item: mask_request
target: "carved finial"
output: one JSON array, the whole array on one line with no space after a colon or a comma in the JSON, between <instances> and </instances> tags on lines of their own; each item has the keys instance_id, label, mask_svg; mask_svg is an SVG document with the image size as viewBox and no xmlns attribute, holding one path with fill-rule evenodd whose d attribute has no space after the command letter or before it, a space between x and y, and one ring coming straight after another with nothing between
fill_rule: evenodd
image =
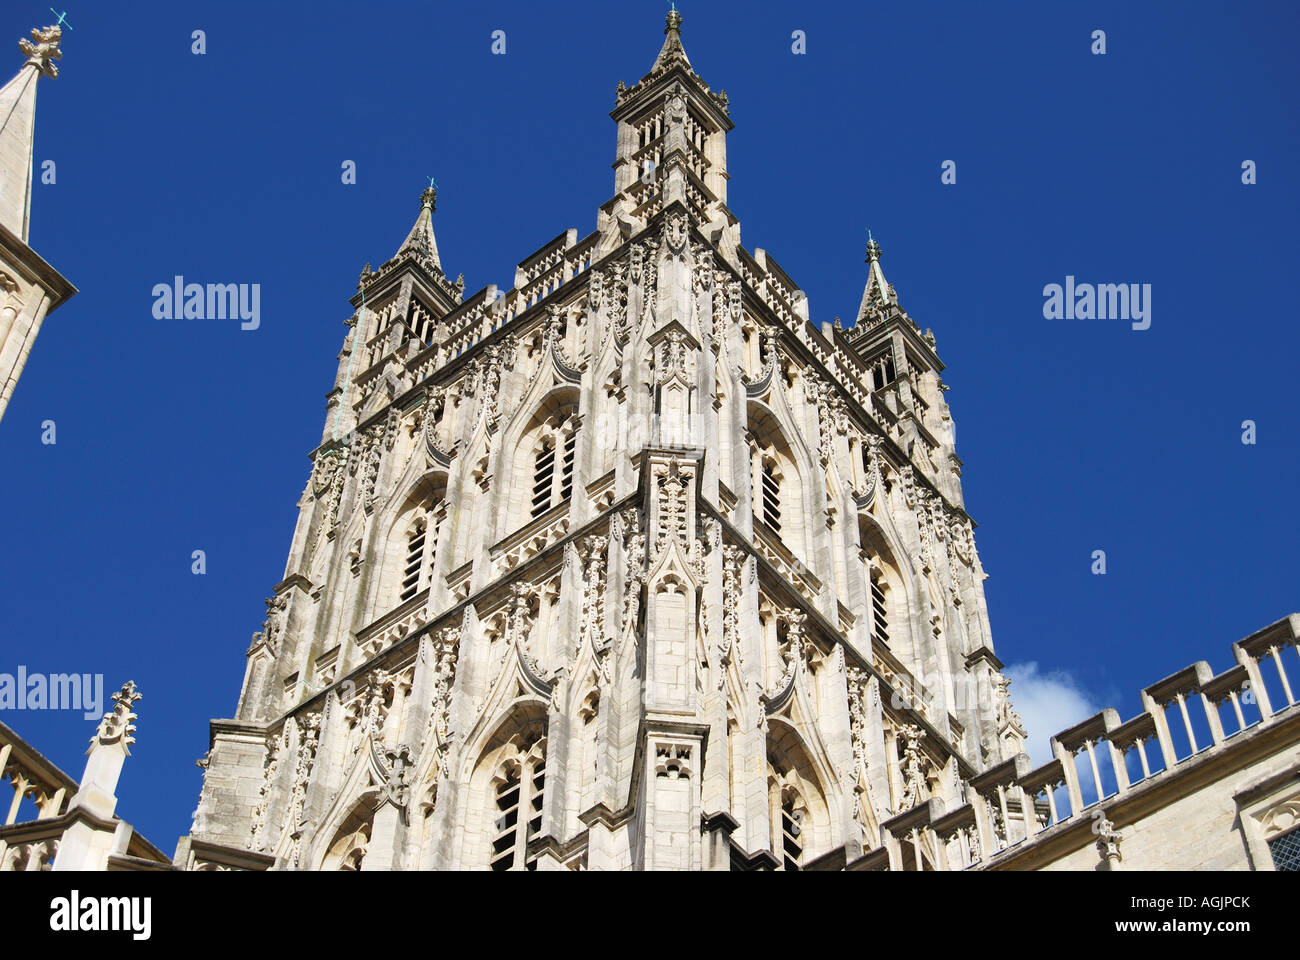
<instances>
[{"instance_id":1,"label":"carved finial","mask_svg":"<svg viewBox=\"0 0 1300 960\"><path fill-rule=\"evenodd\" d=\"M436 211L437 191L436 184L430 177L430 186L423 191L421 198L422 207L426 206L432 211Z\"/></svg>"},{"instance_id":2,"label":"carved finial","mask_svg":"<svg viewBox=\"0 0 1300 960\"><path fill-rule=\"evenodd\" d=\"M1092 814L1093 819L1092 832L1097 837L1096 846L1104 869L1113 871L1119 870L1122 859L1121 844L1125 838L1122 832L1116 829L1114 823L1109 820L1104 809L1095 809Z\"/></svg>"},{"instance_id":3,"label":"carved finial","mask_svg":"<svg viewBox=\"0 0 1300 960\"><path fill-rule=\"evenodd\" d=\"M866 251L866 262L878 262L882 253L882 249L872 236L870 229L868 231L869 239Z\"/></svg>"},{"instance_id":4,"label":"carved finial","mask_svg":"<svg viewBox=\"0 0 1300 960\"><path fill-rule=\"evenodd\" d=\"M27 63L37 66L47 77L54 78L58 77L58 70L51 61L63 59L59 45L62 34L61 28L56 25L40 29L32 29L31 34L34 43L24 38L19 40L19 46L22 53L28 57Z\"/></svg>"},{"instance_id":5,"label":"carved finial","mask_svg":"<svg viewBox=\"0 0 1300 960\"><path fill-rule=\"evenodd\" d=\"M105 714L99 725L95 736L91 738L92 749L98 745L109 745L120 742L126 750L134 741L133 734L135 730L134 722L138 717L133 711L134 704L142 698L133 681L128 681L121 689L112 695L114 706L113 710Z\"/></svg>"},{"instance_id":6,"label":"carved finial","mask_svg":"<svg viewBox=\"0 0 1300 960\"><path fill-rule=\"evenodd\" d=\"M665 33L672 31L680 31L683 18L673 2L671 5L671 9L666 19L666 26Z\"/></svg>"}]
</instances>

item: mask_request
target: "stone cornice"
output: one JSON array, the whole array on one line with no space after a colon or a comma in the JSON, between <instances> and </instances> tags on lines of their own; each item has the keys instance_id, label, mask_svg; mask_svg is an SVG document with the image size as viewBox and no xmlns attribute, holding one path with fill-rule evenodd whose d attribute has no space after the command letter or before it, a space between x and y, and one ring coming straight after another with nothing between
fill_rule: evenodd
<instances>
[{"instance_id":1,"label":"stone cornice","mask_svg":"<svg viewBox=\"0 0 1300 960\"><path fill-rule=\"evenodd\" d=\"M50 305L47 310L47 316L78 292L76 287L42 258L27 244L0 223L0 251L14 268L25 274L28 282L34 282L44 290L50 298Z\"/></svg>"}]
</instances>

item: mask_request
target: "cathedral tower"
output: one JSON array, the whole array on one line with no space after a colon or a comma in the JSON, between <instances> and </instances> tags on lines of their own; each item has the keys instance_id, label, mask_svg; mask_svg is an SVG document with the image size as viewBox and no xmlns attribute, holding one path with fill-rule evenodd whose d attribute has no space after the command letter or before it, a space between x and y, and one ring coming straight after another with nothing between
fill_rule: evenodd
<instances>
[{"instance_id":1,"label":"cathedral tower","mask_svg":"<svg viewBox=\"0 0 1300 960\"><path fill-rule=\"evenodd\" d=\"M448 281L434 236L435 191L426 190L414 228L390 261L362 273L284 574L252 643L235 718L213 721L201 803L176 861L191 868L358 869L792 869L845 866L939 869L970 864L990 841L1024 835L1025 799L1001 786L1029 766L993 645L935 342L901 308L871 241L863 302L854 327L811 323L806 295L764 250L746 251L727 199L728 98L694 73L674 11L650 73L617 91L614 193L586 238L570 229L519 263L510 291Z\"/></svg>"}]
</instances>

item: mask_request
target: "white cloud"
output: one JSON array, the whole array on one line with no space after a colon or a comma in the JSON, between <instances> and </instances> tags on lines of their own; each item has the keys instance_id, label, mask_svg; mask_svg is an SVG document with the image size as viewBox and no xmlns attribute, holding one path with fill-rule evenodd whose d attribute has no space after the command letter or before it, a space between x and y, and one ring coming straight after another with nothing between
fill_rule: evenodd
<instances>
[{"instance_id":1,"label":"white cloud","mask_svg":"<svg viewBox=\"0 0 1300 960\"><path fill-rule=\"evenodd\" d=\"M1058 670L1040 674L1037 661L1009 665L1004 672L1012 681L1010 693L1014 709L1020 714L1029 737L1026 749L1036 766L1051 760L1050 737L1097 713L1101 708L1069 672Z\"/></svg>"}]
</instances>

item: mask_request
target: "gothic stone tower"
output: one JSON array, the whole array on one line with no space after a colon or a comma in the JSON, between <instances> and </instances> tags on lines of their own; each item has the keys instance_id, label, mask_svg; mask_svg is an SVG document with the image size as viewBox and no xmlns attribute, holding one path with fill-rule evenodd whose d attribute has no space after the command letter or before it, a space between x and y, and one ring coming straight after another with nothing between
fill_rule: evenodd
<instances>
[{"instance_id":1,"label":"gothic stone tower","mask_svg":"<svg viewBox=\"0 0 1300 960\"><path fill-rule=\"evenodd\" d=\"M967 865L989 839L1023 832L1023 801L998 788L1028 762L993 646L935 343L899 306L871 243L866 291L855 327L810 323L807 298L769 255L741 247L738 221L727 205L728 97L707 87L687 60L675 11L653 68L636 86L617 88L615 190L586 239L570 229L519 264L513 290L465 292L445 277L433 233L434 191L396 257L362 276L285 571L251 646L236 718L213 721L200 806L176 862L194 869L792 869L849 865L925 870Z\"/></svg>"}]
</instances>

